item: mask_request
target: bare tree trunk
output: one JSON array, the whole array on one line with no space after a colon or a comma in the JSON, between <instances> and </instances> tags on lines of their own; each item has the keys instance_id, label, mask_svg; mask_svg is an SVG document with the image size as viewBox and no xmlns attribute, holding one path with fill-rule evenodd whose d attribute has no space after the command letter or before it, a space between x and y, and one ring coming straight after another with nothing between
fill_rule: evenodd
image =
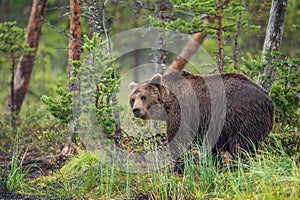
<instances>
[{"instance_id":1,"label":"bare tree trunk","mask_svg":"<svg viewBox=\"0 0 300 200\"><path fill-rule=\"evenodd\" d=\"M207 36L207 33L203 33L199 32L197 33L195 33L192 38L187 44L180 54L175 58L169 67L165 72L165 74L166 74L172 71L178 71L178 72L182 71L185 66L188 62L188 61L196 52Z\"/></svg>"},{"instance_id":2,"label":"bare tree trunk","mask_svg":"<svg viewBox=\"0 0 300 200\"><path fill-rule=\"evenodd\" d=\"M81 21L81 0L70 0L70 35L69 46L68 65L69 85L69 91L74 91L79 90L79 88L78 83L73 83L69 80L73 75L73 67L71 63L71 60L80 60L81 44L80 45L81 35L81 29L80 25Z\"/></svg>"},{"instance_id":3,"label":"bare tree trunk","mask_svg":"<svg viewBox=\"0 0 300 200\"><path fill-rule=\"evenodd\" d=\"M240 13L238 19L237 30L235 34L234 40L234 44L233 57L234 69L239 69L237 57L238 49L238 40L240 32L241 25L242 21L242 13ZM242 2L242 0L240 0L240 5Z\"/></svg>"},{"instance_id":4,"label":"bare tree trunk","mask_svg":"<svg viewBox=\"0 0 300 200\"><path fill-rule=\"evenodd\" d=\"M263 74L259 74L258 78L258 82L268 93L269 94L271 93L272 85L272 81L274 80L275 76L276 68L272 61L272 57L267 57L267 53L270 52L275 51L279 51L282 40L283 31L288 3L288 0L273 0L270 12L269 20L265 37L262 57L261 59L261 63L267 63L267 64L264 70Z\"/></svg>"},{"instance_id":5,"label":"bare tree trunk","mask_svg":"<svg viewBox=\"0 0 300 200\"><path fill-rule=\"evenodd\" d=\"M30 79L34 63L38 47L44 17L46 13L47 4L47 0L34 0L32 6L30 17L27 29L27 37L25 43L29 44L30 47L34 49L34 53L29 55L30 54L25 54L21 56L19 61L14 79L14 86L13 90L14 98L12 102L12 93L9 94L4 111L7 114L11 109L10 107L13 105L13 111L18 114L20 110L30 83Z\"/></svg>"},{"instance_id":6,"label":"bare tree trunk","mask_svg":"<svg viewBox=\"0 0 300 200\"><path fill-rule=\"evenodd\" d=\"M222 0L218 0L218 9L219 13L217 17L216 16L218 23L218 28L217 32L218 38L218 44L219 48L218 55L219 55L218 68L219 73L222 73L223 71L224 59L223 42L223 7Z\"/></svg>"},{"instance_id":7,"label":"bare tree trunk","mask_svg":"<svg viewBox=\"0 0 300 200\"><path fill-rule=\"evenodd\" d=\"M5 21L9 21L10 17L10 9L9 0L4 0L1 4L3 16L2 15L2 19L5 23Z\"/></svg>"},{"instance_id":8,"label":"bare tree trunk","mask_svg":"<svg viewBox=\"0 0 300 200\"><path fill-rule=\"evenodd\" d=\"M167 61L166 46L166 42L165 38L162 37L164 36L160 36L159 41L159 48L157 51L157 55L154 56L157 56L156 61L157 65L156 72L162 74L164 73L165 69L166 61ZM166 0L160 0L158 1L159 7L159 18L161 22L165 22L166 18L167 4Z\"/></svg>"}]
</instances>

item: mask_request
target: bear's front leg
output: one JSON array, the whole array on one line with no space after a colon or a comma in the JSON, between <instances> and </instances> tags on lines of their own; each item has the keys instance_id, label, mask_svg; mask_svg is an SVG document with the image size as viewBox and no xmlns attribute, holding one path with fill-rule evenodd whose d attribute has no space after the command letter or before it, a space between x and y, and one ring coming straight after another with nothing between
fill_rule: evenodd
<instances>
[{"instance_id":1,"label":"bear's front leg","mask_svg":"<svg viewBox=\"0 0 300 200\"><path fill-rule=\"evenodd\" d=\"M183 174L184 172L185 166L184 162L184 158L179 158L175 161L174 165L173 170L173 172L180 174Z\"/></svg>"}]
</instances>

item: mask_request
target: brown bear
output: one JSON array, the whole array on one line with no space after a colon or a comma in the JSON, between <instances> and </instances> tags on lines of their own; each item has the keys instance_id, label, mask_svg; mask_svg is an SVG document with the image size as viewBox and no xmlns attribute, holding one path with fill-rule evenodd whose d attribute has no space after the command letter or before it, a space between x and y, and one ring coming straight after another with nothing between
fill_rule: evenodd
<instances>
[{"instance_id":1,"label":"brown bear","mask_svg":"<svg viewBox=\"0 0 300 200\"><path fill-rule=\"evenodd\" d=\"M253 151L268 135L272 128L273 124L274 106L268 94L258 85L243 75L232 73L202 76L193 74L186 71L174 72L164 75L156 74L150 79L139 84L133 83L128 84L131 90L130 103L134 116L146 120L151 119L162 120L166 120L167 130L167 140L169 144L174 143L171 147L172 154L179 157L178 144L183 147L188 147L193 140L206 138L206 142L212 149L213 154L223 151L227 151L233 156L237 155L239 149L243 149L248 152Z\"/></svg>"}]
</instances>

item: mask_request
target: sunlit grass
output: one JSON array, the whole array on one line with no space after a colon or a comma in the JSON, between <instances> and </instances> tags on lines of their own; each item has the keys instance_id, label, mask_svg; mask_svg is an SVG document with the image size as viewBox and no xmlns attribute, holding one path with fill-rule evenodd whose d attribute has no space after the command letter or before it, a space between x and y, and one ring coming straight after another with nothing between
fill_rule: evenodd
<instances>
[{"instance_id":1,"label":"sunlit grass","mask_svg":"<svg viewBox=\"0 0 300 200\"><path fill-rule=\"evenodd\" d=\"M270 135L271 141L260 150L251 155L245 154L243 159L221 164L215 161L209 151L204 151L202 147L196 145L182 157L185 168L183 174L172 173L172 166L161 167L157 166L145 173L131 173L129 163L123 163L123 171L119 170L118 163L107 165L101 161L104 155L81 150L79 154L69 159L63 167L49 175L36 177L30 176L30 166L24 169L23 162L27 153L16 154L12 159L13 164L7 177L8 188L23 194L36 196L47 199L131 199L145 197L156 199L216 199L300 199L300 179L299 146L287 146L291 141L298 144L294 136L280 133ZM49 124L46 117L41 126L39 116L30 121L26 121L27 127L19 126L20 136L20 141L15 141L15 151L20 152L17 148L23 148L24 141L30 141L44 150L50 150L49 141L55 143L64 135L56 124ZM146 152L155 148L159 142L152 141L158 138L150 137L151 141L144 141L146 137L126 143L127 151L140 152ZM31 135L25 136L28 128L35 131ZM9 130L2 126L1 130L5 131Z\"/></svg>"},{"instance_id":2,"label":"sunlit grass","mask_svg":"<svg viewBox=\"0 0 300 200\"><path fill-rule=\"evenodd\" d=\"M136 198L144 196L160 199L199 199L210 198L233 199L300 199L300 169L299 164L285 152L281 146L272 151L262 150L257 152L255 156L246 155L244 160L239 159L221 167L217 166L209 152L201 155L194 151L188 153L184 156L185 170L181 176L171 171L171 167L160 168L146 173L131 173L127 171L118 171L113 166L107 166L100 162L98 157L86 151L81 152L53 175L32 180L27 184L36 188L30 191L34 194L38 194L47 198L72 198L79 199L83 198L102 199L108 199L112 198L121 199L125 199Z\"/></svg>"}]
</instances>

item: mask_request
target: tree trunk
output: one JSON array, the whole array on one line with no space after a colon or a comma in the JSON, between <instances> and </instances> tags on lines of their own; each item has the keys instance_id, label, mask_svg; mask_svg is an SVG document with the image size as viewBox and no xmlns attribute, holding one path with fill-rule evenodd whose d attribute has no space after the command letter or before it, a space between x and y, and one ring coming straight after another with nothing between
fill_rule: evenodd
<instances>
[{"instance_id":1,"label":"tree trunk","mask_svg":"<svg viewBox=\"0 0 300 200\"><path fill-rule=\"evenodd\" d=\"M1 4L3 16L2 15L2 20L3 22L11 20L10 19L10 7L9 0L4 0Z\"/></svg>"},{"instance_id":2,"label":"tree trunk","mask_svg":"<svg viewBox=\"0 0 300 200\"><path fill-rule=\"evenodd\" d=\"M239 48L238 44L238 40L240 32L242 21L242 13L240 13L238 19L237 30L235 34L234 40L234 44L233 57L234 69L239 69L237 56L238 52L238 48ZM242 3L242 0L240 0L240 3Z\"/></svg>"},{"instance_id":3,"label":"tree trunk","mask_svg":"<svg viewBox=\"0 0 300 200\"><path fill-rule=\"evenodd\" d=\"M71 60L80 60L81 44L80 45L81 37L81 29L80 25L81 21L81 0L70 0L70 33L68 61L68 65L69 85L69 91L74 91L79 90L79 86L78 83L73 83L69 80L73 75L73 67L71 63Z\"/></svg>"},{"instance_id":4,"label":"tree trunk","mask_svg":"<svg viewBox=\"0 0 300 200\"><path fill-rule=\"evenodd\" d=\"M89 8L88 22L89 24L89 39L92 39L94 34L95 33L99 33L101 32L101 28L100 21L99 22L101 12L99 2L98 0L90 0L88 1L87 1Z\"/></svg>"},{"instance_id":5,"label":"tree trunk","mask_svg":"<svg viewBox=\"0 0 300 200\"><path fill-rule=\"evenodd\" d=\"M216 17L218 22L218 28L217 32L218 38L218 45L219 49L218 54L219 55L218 68L219 73L222 73L223 71L224 59L223 42L223 5L221 0L218 0L218 9L219 13Z\"/></svg>"},{"instance_id":6,"label":"tree trunk","mask_svg":"<svg viewBox=\"0 0 300 200\"><path fill-rule=\"evenodd\" d=\"M166 62L167 61L166 46L166 41L164 37L162 36L160 36L159 41L159 48L156 53L156 64L157 62L156 73L164 74ZM165 22L166 18L167 7L167 3L166 0L160 0L158 1L159 7L159 16L158 16L161 22Z\"/></svg>"},{"instance_id":7,"label":"tree trunk","mask_svg":"<svg viewBox=\"0 0 300 200\"><path fill-rule=\"evenodd\" d=\"M165 74L166 74L173 71L178 71L178 72L182 71L185 66L188 62L188 61L195 53L203 42L206 37L207 37L207 33L203 33L197 32L199 33L195 33L192 38L187 44L181 53L175 58L169 67L165 72Z\"/></svg>"},{"instance_id":8,"label":"tree trunk","mask_svg":"<svg viewBox=\"0 0 300 200\"><path fill-rule=\"evenodd\" d=\"M11 105L13 105L13 111L18 114L20 110L30 83L30 79L34 63L38 47L44 17L46 12L47 4L47 0L34 0L33 3L29 21L27 29L27 37L25 43L29 44L30 47L34 49L34 53L29 55L30 54L25 54L21 56L18 64L14 80L14 88L13 93L14 98L12 102L12 93L9 94L4 111L7 114L11 109Z\"/></svg>"},{"instance_id":9,"label":"tree trunk","mask_svg":"<svg viewBox=\"0 0 300 200\"><path fill-rule=\"evenodd\" d=\"M258 78L258 82L268 93L270 95L272 87L272 81L274 80L275 74L276 69L274 64L272 62L272 57L268 57L266 53L274 51L279 51L282 40L283 31L285 20L288 3L288 0L273 0L270 12L269 20L266 32L266 34L264 42L263 52L261 60L261 63L267 63L267 64L264 70L263 74L259 74Z\"/></svg>"}]
</instances>

